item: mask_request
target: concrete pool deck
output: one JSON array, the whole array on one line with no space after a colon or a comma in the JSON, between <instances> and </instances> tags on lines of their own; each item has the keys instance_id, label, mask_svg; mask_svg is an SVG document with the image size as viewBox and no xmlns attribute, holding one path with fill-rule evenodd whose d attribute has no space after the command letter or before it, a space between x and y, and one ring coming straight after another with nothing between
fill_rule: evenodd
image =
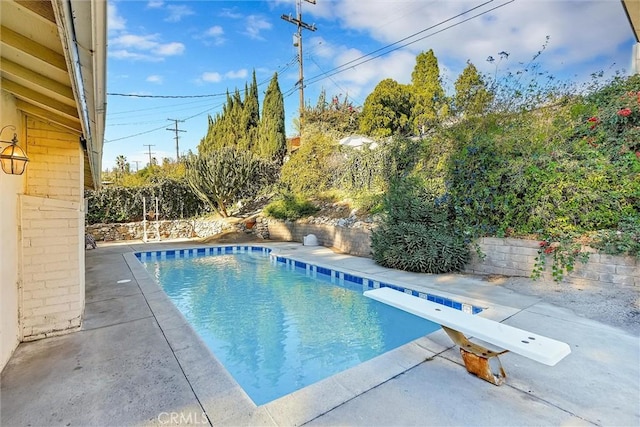
<instances>
[{"instance_id":1,"label":"concrete pool deck","mask_svg":"<svg viewBox=\"0 0 640 427\"><path fill-rule=\"evenodd\" d=\"M583 425L640 426L640 341L637 335L585 318L531 296L522 295L467 275L425 275L389 270L376 265L369 259L342 255L321 247L307 247L294 243L267 243L288 257L441 295L459 301L487 307L482 316L569 343L572 353L552 368L511 353L500 357L508 376L506 384L498 388L465 372L458 350L441 330L388 353L257 408L202 343L132 253L138 251L161 250L207 246L191 241L144 244L139 242L102 245L86 253L86 307L82 331L19 345L2 373L0 396L0 425L5 426L97 425L102 426L196 424L219 426L360 425L364 426L445 425Z\"/></svg>"}]
</instances>

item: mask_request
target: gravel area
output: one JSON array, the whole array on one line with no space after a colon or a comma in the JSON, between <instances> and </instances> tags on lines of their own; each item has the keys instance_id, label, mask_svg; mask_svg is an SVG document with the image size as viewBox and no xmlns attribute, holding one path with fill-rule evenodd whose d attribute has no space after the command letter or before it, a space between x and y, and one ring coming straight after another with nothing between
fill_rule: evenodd
<instances>
[{"instance_id":1,"label":"gravel area","mask_svg":"<svg viewBox=\"0 0 640 427\"><path fill-rule=\"evenodd\" d=\"M539 297L544 301L554 305L569 309L580 316L599 321L605 324L620 328L636 336L640 336L640 288L636 286L613 285L606 287L591 287L579 286L568 283L559 283L551 281L539 280L534 281L528 278L520 277L488 276L489 281L519 293Z\"/></svg>"}]
</instances>

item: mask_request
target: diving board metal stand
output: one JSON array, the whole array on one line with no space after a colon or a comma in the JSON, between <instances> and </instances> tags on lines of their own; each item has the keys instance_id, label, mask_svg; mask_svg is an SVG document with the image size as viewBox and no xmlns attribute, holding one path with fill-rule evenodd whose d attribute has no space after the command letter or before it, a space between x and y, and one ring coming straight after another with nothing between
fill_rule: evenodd
<instances>
[{"instance_id":1,"label":"diving board metal stand","mask_svg":"<svg viewBox=\"0 0 640 427\"><path fill-rule=\"evenodd\" d=\"M510 351L552 367L572 351L568 344L482 317L463 312L437 303L386 287L363 292L365 296L439 324L456 345L460 346L460 352L467 371L495 385L500 385L504 383L506 375L498 356ZM469 341L468 335L489 344L502 350L491 350L484 345Z\"/></svg>"}]
</instances>

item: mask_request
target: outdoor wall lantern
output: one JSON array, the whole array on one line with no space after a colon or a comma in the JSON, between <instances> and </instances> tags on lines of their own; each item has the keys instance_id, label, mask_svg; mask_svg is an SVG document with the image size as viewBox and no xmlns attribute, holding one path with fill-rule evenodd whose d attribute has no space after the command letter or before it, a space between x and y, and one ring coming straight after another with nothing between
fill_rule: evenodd
<instances>
[{"instance_id":1,"label":"outdoor wall lantern","mask_svg":"<svg viewBox=\"0 0 640 427\"><path fill-rule=\"evenodd\" d=\"M2 134L6 128L10 128L14 131L13 138L9 141L0 139L0 142L11 144L4 148L0 153L0 161L2 169L5 173L15 175L22 175L29 160L24 151L17 145L18 143L17 135L15 132L16 128L11 125L6 125L0 131L0 138L2 137Z\"/></svg>"}]
</instances>

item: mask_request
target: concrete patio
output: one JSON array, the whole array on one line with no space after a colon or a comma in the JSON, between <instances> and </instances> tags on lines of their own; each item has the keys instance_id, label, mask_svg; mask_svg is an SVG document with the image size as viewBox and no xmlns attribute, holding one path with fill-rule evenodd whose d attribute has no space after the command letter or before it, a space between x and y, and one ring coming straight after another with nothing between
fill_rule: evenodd
<instances>
[{"instance_id":1,"label":"concrete patio","mask_svg":"<svg viewBox=\"0 0 640 427\"><path fill-rule=\"evenodd\" d=\"M500 357L508 376L506 385L496 387L465 372L458 350L441 330L360 365L257 408L196 335L135 257L134 251L197 247L198 243L185 241L148 244L137 242L103 245L86 253L86 304L83 328L80 332L21 344L1 374L0 424L4 426L112 426L197 424L221 426L358 425L366 426L515 425L575 425L640 426L640 341L638 335L575 315L569 310L548 304L537 298L519 294L471 276L414 274L381 268L369 260L335 253L328 249L291 243L269 243L288 257L436 293L446 297L486 307L483 316L569 343L572 353L552 368L511 353Z\"/></svg>"}]
</instances>

